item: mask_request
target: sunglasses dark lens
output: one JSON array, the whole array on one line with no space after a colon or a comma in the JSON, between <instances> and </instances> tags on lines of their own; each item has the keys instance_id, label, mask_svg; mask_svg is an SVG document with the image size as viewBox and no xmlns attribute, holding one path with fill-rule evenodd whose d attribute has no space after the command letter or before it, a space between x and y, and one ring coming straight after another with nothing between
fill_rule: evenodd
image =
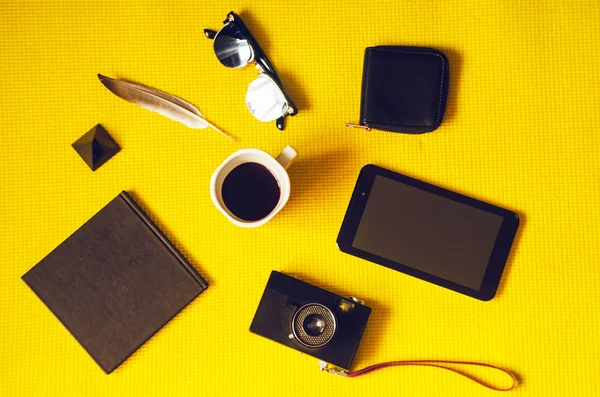
<instances>
[{"instance_id":1,"label":"sunglasses dark lens","mask_svg":"<svg viewBox=\"0 0 600 397\"><path fill-rule=\"evenodd\" d=\"M244 38L242 34L235 26L228 22L216 35L214 41L214 49L217 57L224 66L231 68L236 68L245 66L253 57L253 51L248 41Z\"/></svg>"}]
</instances>

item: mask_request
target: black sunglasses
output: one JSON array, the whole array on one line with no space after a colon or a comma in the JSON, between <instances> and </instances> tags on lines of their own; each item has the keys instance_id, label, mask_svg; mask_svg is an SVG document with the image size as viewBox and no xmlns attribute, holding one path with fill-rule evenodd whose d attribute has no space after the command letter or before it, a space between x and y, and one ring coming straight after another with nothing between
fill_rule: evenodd
<instances>
[{"instance_id":1,"label":"black sunglasses","mask_svg":"<svg viewBox=\"0 0 600 397\"><path fill-rule=\"evenodd\" d=\"M259 120L265 122L276 120L277 129L284 130L284 117L297 115L298 110L284 90L281 82L274 68L239 16L232 11L228 14L223 26L218 32L208 29L203 29L206 37L214 40L214 50L217 57L224 66L231 68L238 68L246 66L249 62L255 62L259 73L257 79L250 83L246 96L246 103L251 113Z\"/></svg>"}]
</instances>

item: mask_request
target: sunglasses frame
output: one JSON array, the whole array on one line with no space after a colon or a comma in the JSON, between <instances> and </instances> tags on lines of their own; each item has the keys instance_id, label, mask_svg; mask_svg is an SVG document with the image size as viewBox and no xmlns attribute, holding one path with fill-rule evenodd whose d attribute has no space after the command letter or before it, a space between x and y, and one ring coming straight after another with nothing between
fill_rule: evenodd
<instances>
[{"instance_id":1,"label":"sunglasses frame","mask_svg":"<svg viewBox=\"0 0 600 397\"><path fill-rule=\"evenodd\" d=\"M232 11L227 14L227 19L223 22L224 26L218 31L208 29L204 29L204 33L207 38L214 40L225 26L233 26L237 27L245 40L247 40L254 54L254 59L247 63L255 62L257 68L260 74L265 74L273 80L284 96L287 106L287 112L276 120L276 125L279 130L284 130L284 119L288 116L293 116L298 113L298 109L286 93L280 79L271 63L268 59L266 55L238 15Z\"/></svg>"}]
</instances>

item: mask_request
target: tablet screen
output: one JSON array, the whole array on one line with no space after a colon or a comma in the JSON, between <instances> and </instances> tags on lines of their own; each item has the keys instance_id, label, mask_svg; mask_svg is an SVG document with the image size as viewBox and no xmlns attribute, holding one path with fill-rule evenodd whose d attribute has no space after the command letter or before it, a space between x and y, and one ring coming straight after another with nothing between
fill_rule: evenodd
<instances>
[{"instance_id":1,"label":"tablet screen","mask_svg":"<svg viewBox=\"0 0 600 397\"><path fill-rule=\"evenodd\" d=\"M376 175L355 236L352 243L353 247L475 290L480 289L491 255L503 221L503 217L382 176Z\"/></svg>"}]
</instances>

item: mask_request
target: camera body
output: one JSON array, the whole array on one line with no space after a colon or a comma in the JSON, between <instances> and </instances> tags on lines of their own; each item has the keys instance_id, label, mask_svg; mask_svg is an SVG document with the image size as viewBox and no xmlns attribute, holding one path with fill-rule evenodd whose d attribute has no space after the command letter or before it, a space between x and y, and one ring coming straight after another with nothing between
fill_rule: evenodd
<instances>
[{"instance_id":1,"label":"camera body","mask_svg":"<svg viewBox=\"0 0 600 397\"><path fill-rule=\"evenodd\" d=\"M250 327L250 331L341 368L349 370L372 309L353 299L342 297L277 271L272 272Z\"/></svg>"}]
</instances>

